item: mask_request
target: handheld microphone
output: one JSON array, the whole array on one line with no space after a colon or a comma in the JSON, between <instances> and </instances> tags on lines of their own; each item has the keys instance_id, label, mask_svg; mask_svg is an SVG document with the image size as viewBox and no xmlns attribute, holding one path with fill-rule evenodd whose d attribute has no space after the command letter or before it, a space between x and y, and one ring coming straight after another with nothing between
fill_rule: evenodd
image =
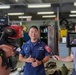
<instances>
[{"instance_id":1,"label":"handheld microphone","mask_svg":"<svg viewBox=\"0 0 76 75\"><path fill-rule=\"evenodd\" d=\"M44 47L45 49L48 53L52 52L52 49L47 45Z\"/></svg>"}]
</instances>

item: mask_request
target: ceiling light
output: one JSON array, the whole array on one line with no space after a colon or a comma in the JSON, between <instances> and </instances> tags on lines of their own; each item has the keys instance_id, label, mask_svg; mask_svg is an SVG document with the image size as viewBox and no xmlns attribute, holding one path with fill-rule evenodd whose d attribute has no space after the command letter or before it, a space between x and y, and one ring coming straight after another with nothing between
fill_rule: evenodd
<instances>
[{"instance_id":1,"label":"ceiling light","mask_svg":"<svg viewBox=\"0 0 76 75\"><path fill-rule=\"evenodd\" d=\"M54 12L37 12L37 14L54 14Z\"/></svg>"},{"instance_id":2,"label":"ceiling light","mask_svg":"<svg viewBox=\"0 0 76 75\"><path fill-rule=\"evenodd\" d=\"M76 17L76 14L70 14L69 17Z\"/></svg>"},{"instance_id":3,"label":"ceiling light","mask_svg":"<svg viewBox=\"0 0 76 75\"><path fill-rule=\"evenodd\" d=\"M17 2L20 0L15 0Z\"/></svg>"},{"instance_id":4,"label":"ceiling light","mask_svg":"<svg viewBox=\"0 0 76 75\"><path fill-rule=\"evenodd\" d=\"M0 9L9 9L10 7L10 5L0 5Z\"/></svg>"},{"instance_id":5,"label":"ceiling light","mask_svg":"<svg viewBox=\"0 0 76 75\"><path fill-rule=\"evenodd\" d=\"M17 18L32 18L32 16L20 16Z\"/></svg>"},{"instance_id":6,"label":"ceiling light","mask_svg":"<svg viewBox=\"0 0 76 75\"><path fill-rule=\"evenodd\" d=\"M24 13L8 13L8 15L24 15Z\"/></svg>"},{"instance_id":7,"label":"ceiling light","mask_svg":"<svg viewBox=\"0 0 76 75\"><path fill-rule=\"evenodd\" d=\"M76 6L76 2L74 2L74 6Z\"/></svg>"},{"instance_id":8,"label":"ceiling light","mask_svg":"<svg viewBox=\"0 0 76 75\"><path fill-rule=\"evenodd\" d=\"M71 11L71 13L76 13L76 11Z\"/></svg>"},{"instance_id":9,"label":"ceiling light","mask_svg":"<svg viewBox=\"0 0 76 75\"><path fill-rule=\"evenodd\" d=\"M39 4L28 4L28 8L46 8L44 7L48 8L46 7L51 7L51 4L49 3L43 3Z\"/></svg>"},{"instance_id":10,"label":"ceiling light","mask_svg":"<svg viewBox=\"0 0 76 75\"><path fill-rule=\"evenodd\" d=\"M41 16L44 18L51 18L49 17L53 18L51 17L56 17L56 15L47 15L45 16Z\"/></svg>"}]
</instances>

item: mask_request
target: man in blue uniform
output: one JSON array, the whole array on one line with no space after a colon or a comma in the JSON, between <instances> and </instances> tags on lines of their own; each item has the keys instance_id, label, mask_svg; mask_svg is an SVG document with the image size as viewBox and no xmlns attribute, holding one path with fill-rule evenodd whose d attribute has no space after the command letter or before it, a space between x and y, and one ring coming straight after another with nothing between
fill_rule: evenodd
<instances>
[{"instance_id":1,"label":"man in blue uniform","mask_svg":"<svg viewBox=\"0 0 76 75\"><path fill-rule=\"evenodd\" d=\"M76 75L76 47L72 47L71 49L72 49L70 56L66 57L64 57L64 58L56 55L52 56L55 60L58 60L68 62L73 62L74 60L73 69L72 75Z\"/></svg>"},{"instance_id":2,"label":"man in blue uniform","mask_svg":"<svg viewBox=\"0 0 76 75\"><path fill-rule=\"evenodd\" d=\"M38 39L39 34L38 29L36 26L32 26L32 28L31 26L29 32L30 40L23 44L22 46L22 50L20 52L19 56L19 60L23 62L27 62L26 63L24 67L24 75L45 75L44 63L48 61L50 57L50 52L49 54L50 50L50 49L45 43Z\"/></svg>"}]
</instances>

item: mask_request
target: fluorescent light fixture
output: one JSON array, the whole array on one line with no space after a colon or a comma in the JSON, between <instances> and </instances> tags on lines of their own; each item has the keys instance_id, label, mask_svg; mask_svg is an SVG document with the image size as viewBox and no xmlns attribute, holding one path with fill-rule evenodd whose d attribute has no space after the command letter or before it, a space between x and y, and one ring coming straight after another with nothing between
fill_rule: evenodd
<instances>
[{"instance_id":1,"label":"fluorescent light fixture","mask_svg":"<svg viewBox=\"0 0 76 75\"><path fill-rule=\"evenodd\" d=\"M8 13L8 15L24 15L24 13Z\"/></svg>"},{"instance_id":2,"label":"fluorescent light fixture","mask_svg":"<svg viewBox=\"0 0 76 75\"><path fill-rule=\"evenodd\" d=\"M9 9L10 7L10 5L0 5L0 9Z\"/></svg>"},{"instance_id":3,"label":"fluorescent light fixture","mask_svg":"<svg viewBox=\"0 0 76 75\"><path fill-rule=\"evenodd\" d=\"M76 13L75 9L74 11L69 11L72 13Z\"/></svg>"},{"instance_id":4,"label":"fluorescent light fixture","mask_svg":"<svg viewBox=\"0 0 76 75\"><path fill-rule=\"evenodd\" d=\"M32 16L20 16L17 18L32 18Z\"/></svg>"},{"instance_id":5,"label":"fluorescent light fixture","mask_svg":"<svg viewBox=\"0 0 76 75\"><path fill-rule=\"evenodd\" d=\"M74 2L74 6L76 6L76 2Z\"/></svg>"},{"instance_id":6,"label":"fluorescent light fixture","mask_svg":"<svg viewBox=\"0 0 76 75\"><path fill-rule=\"evenodd\" d=\"M54 14L54 12L37 12L37 14Z\"/></svg>"},{"instance_id":7,"label":"fluorescent light fixture","mask_svg":"<svg viewBox=\"0 0 76 75\"><path fill-rule=\"evenodd\" d=\"M41 17L45 18L52 18L57 16L55 15L48 15L44 16Z\"/></svg>"},{"instance_id":8,"label":"fluorescent light fixture","mask_svg":"<svg viewBox=\"0 0 76 75\"><path fill-rule=\"evenodd\" d=\"M28 4L28 8L46 8L51 7L51 4L49 3L41 3L39 4Z\"/></svg>"},{"instance_id":9,"label":"fluorescent light fixture","mask_svg":"<svg viewBox=\"0 0 76 75\"><path fill-rule=\"evenodd\" d=\"M76 14L70 14L69 17L76 17Z\"/></svg>"},{"instance_id":10,"label":"fluorescent light fixture","mask_svg":"<svg viewBox=\"0 0 76 75\"><path fill-rule=\"evenodd\" d=\"M15 0L15 2L18 2L20 0Z\"/></svg>"}]
</instances>

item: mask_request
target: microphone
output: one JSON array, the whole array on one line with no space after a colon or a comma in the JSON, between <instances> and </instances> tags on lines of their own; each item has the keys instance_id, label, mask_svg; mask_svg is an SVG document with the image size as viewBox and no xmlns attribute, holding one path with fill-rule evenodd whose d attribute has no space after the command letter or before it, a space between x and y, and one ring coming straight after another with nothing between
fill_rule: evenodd
<instances>
[{"instance_id":1,"label":"microphone","mask_svg":"<svg viewBox=\"0 0 76 75\"><path fill-rule=\"evenodd\" d=\"M47 52L51 54L52 57L54 54L51 48L47 45L44 47Z\"/></svg>"},{"instance_id":2,"label":"microphone","mask_svg":"<svg viewBox=\"0 0 76 75\"><path fill-rule=\"evenodd\" d=\"M48 53L52 52L52 49L47 45L44 47L45 49Z\"/></svg>"}]
</instances>

